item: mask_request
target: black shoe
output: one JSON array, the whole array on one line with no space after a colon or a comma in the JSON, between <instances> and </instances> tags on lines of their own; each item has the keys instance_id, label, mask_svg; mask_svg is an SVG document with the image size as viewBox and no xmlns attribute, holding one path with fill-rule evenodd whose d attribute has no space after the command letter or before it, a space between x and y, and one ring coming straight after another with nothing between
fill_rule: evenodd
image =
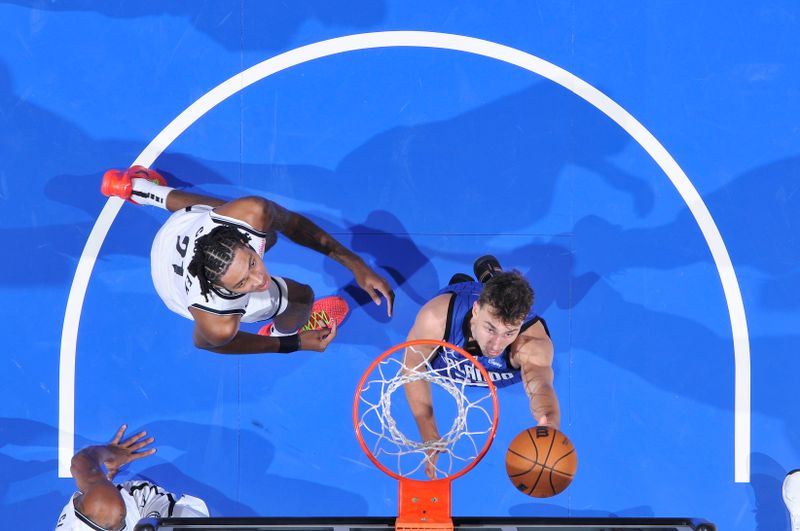
<instances>
[{"instance_id":1,"label":"black shoe","mask_svg":"<svg viewBox=\"0 0 800 531\"><path fill-rule=\"evenodd\" d=\"M474 262L473 270L479 282L484 283L491 279L496 272L502 272L502 269L497 258L491 255L483 255Z\"/></svg>"},{"instance_id":2,"label":"black shoe","mask_svg":"<svg viewBox=\"0 0 800 531\"><path fill-rule=\"evenodd\" d=\"M466 274L462 273L455 273L451 278L448 285L451 285L466 282L474 282L474 279L470 276Z\"/></svg>"}]
</instances>

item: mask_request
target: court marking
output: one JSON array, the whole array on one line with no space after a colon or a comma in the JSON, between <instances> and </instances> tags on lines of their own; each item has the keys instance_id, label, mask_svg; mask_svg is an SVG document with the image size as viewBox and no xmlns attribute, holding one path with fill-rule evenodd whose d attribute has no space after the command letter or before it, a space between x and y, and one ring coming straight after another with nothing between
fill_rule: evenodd
<instances>
[{"instance_id":1,"label":"court marking","mask_svg":"<svg viewBox=\"0 0 800 531\"><path fill-rule=\"evenodd\" d=\"M735 271L723 239L704 201L686 174L658 140L626 110L593 86L567 71L532 54L490 41L460 35L419 31L389 31L344 36L303 46L263 61L233 76L205 94L182 112L153 139L133 163L148 166L182 133L216 105L252 84L280 71L314 60L342 53L375 48L396 47L436 48L475 54L517 66L555 82L591 104L619 125L648 153L668 177L692 213L710 250L722 284L731 324L734 352L735 375L734 418L734 481L748 483L750 474L750 423L751 377L749 335L743 301ZM76 359L77 332L88 282L102 244L123 203L122 199L110 198L99 215L83 249L69 293L61 339L59 383L59 430L58 469L59 477L70 477L69 468L74 449L74 375Z\"/></svg>"}]
</instances>

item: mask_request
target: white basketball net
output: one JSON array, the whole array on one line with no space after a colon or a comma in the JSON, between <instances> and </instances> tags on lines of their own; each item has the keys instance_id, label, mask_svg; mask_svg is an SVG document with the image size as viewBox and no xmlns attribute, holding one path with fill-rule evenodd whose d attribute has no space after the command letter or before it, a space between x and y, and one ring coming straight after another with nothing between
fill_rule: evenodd
<instances>
[{"instance_id":1,"label":"white basketball net","mask_svg":"<svg viewBox=\"0 0 800 531\"><path fill-rule=\"evenodd\" d=\"M447 365L436 369L429 360L453 350L431 344L437 350L426 360L418 348L412 346L407 349L420 355L421 361L413 366L405 366L402 349L381 361L369 375L359 394L359 427L364 441L376 459L402 477L421 477L428 462L434 466L438 478L450 476L464 468L479 455L491 435L494 415L491 397L491 391L485 383L478 386L463 377L466 370L477 371L470 360L459 356L452 358L444 355ZM452 398L454 404L449 404L452 421L448 431L442 435L442 429L450 419L442 418L440 408L433 407L441 438L433 441L422 441L403 391L404 385L421 380L429 382L433 398L447 397L440 392L436 395L435 385ZM399 422L392 413L393 395L399 390L401 399L395 401L395 415L403 417ZM440 406L442 401L434 401L434 406ZM408 434L403 432L398 424L402 425ZM425 351L431 350L423 345Z\"/></svg>"}]
</instances>

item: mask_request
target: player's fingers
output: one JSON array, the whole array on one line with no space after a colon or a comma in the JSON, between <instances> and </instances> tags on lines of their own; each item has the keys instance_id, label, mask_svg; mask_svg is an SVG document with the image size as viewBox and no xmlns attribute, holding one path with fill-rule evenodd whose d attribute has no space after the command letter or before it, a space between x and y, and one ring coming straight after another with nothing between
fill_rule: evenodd
<instances>
[{"instance_id":1,"label":"player's fingers","mask_svg":"<svg viewBox=\"0 0 800 531\"><path fill-rule=\"evenodd\" d=\"M154 448L150 448L150 449L144 451L131 454L130 459L131 461L152 455L158 451Z\"/></svg>"},{"instance_id":2,"label":"player's fingers","mask_svg":"<svg viewBox=\"0 0 800 531\"><path fill-rule=\"evenodd\" d=\"M366 289L368 294L376 305L381 306L381 298L379 294L381 288L371 285Z\"/></svg>"},{"instance_id":3,"label":"player's fingers","mask_svg":"<svg viewBox=\"0 0 800 531\"><path fill-rule=\"evenodd\" d=\"M128 447L143 437L146 436L147 432L146 431L142 431L132 436L121 443L119 444L124 447Z\"/></svg>"},{"instance_id":4,"label":"player's fingers","mask_svg":"<svg viewBox=\"0 0 800 531\"><path fill-rule=\"evenodd\" d=\"M538 425L541 426L546 426L547 424L547 417L548 416L544 415L538 420Z\"/></svg>"},{"instance_id":5,"label":"player's fingers","mask_svg":"<svg viewBox=\"0 0 800 531\"><path fill-rule=\"evenodd\" d=\"M122 437L122 436L125 432L126 429L128 429L128 425L126 424L121 425L119 428L112 439L110 444L117 444Z\"/></svg>"},{"instance_id":6,"label":"player's fingers","mask_svg":"<svg viewBox=\"0 0 800 531\"><path fill-rule=\"evenodd\" d=\"M126 430L127 426L126 424L122 424L114 436L111 441L111 444L117 444Z\"/></svg>"},{"instance_id":7,"label":"player's fingers","mask_svg":"<svg viewBox=\"0 0 800 531\"><path fill-rule=\"evenodd\" d=\"M323 339L324 348L334 339L337 334L337 325L335 320L332 320L330 324L329 332Z\"/></svg>"},{"instance_id":8,"label":"player's fingers","mask_svg":"<svg viewBox=\"0 0 800 531\"><path fill-rule=\"evenodd\" d=\"M142 440L130 446L129 449L134 452L154 442L154 436L153 438L152 436L147 439Z\"/></svg>"},{"instance_id":9,"label":"player's fingers","mask_svg":"<svg viewBox=\"0 0 800 531\"><path fill-rule=\"evenodd\" d=\"M426 474L429 479L436 479L437 475L436 461L438 457L438 452L434 451L433 453L429 455L426 465L425 470Z\"/></svg>"},{"instance_id":10,"label":"player's fingers","mask_svg":"<svg viewBox=\"0 0 800 531\"><path fill-rule=\"evenodd\" d=\"M384 284L380 290L383 295L387 301L387 313L390 318L392 316L394 300L395 296L394 292L389 286Z\"/></svg>"}]
</instances>

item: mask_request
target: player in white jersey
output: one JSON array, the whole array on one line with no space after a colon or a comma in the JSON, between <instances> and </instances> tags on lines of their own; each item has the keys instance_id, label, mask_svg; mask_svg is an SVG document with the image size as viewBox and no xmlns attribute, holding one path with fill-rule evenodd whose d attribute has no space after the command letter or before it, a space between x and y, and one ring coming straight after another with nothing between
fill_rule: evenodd
<instances>
[{"instance_id":1,"label":"player in white jersey","mask_svg":"<svg viewBox=\"0 0 800 531\"><path fill-rule=\"evenodd\" d=\"M126 429L123 424L108 444L83 448L72 457L71 472L78 490L65 505L56 523L56 531L88 530L105 531L133 530L139 519L147 517L208 517L209 513L205 502L192 496L177 496L148 481L129 481L116 485L111 482L122 466L130 462L154 454L156 448L148 448L154 441L153 437L145 438L147 432L141 432L123 441L122 438Z\"/></svg>"},{"instance_id":2,"label":"player in white jersey","mask_svg":"<svg viewBox=\"0 0 800 531\"><path fill-rule=\"evenodd\" d=\"M306 285L268 273L261 255L276 243L278 231L295 242L329 256L349 269L360 287L366 291L376 304L381 304L381 295L387 300L387 313L391 316L394 294L387 281L376 273L360 258L307 218L262 197L249 196L226 202L222 200L169 188L161 174L140 166L134 166L125 171L111 170L105 173L101 190L105 195L119 197L135 203L158 206L173 212L154 240L151 255L151 271L156 291L171 310L195 321L193 340L197 347L224 354L242 354L304 350L323 351L335 336L336 326L348 312L346 302L338 297L328 297L315 303L312 289ZM271 320L271 324L256 335L239 330L240 323Z\"/></svg>"}]
</instances>

